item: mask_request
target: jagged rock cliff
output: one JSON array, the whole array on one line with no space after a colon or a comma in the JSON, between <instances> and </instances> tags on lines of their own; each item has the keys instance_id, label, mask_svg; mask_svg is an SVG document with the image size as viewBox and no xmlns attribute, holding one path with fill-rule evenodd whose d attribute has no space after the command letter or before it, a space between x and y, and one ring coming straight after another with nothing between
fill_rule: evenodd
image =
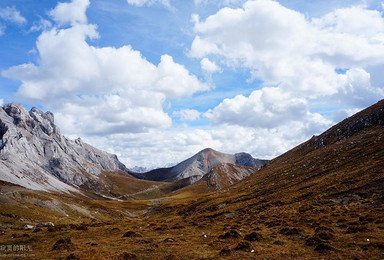
<instances>
[{"instance_id":1,"label":"jagged rock cliff","mask_svg":"<svg viewBox=\"0 0 384 260\"><path fill-rule=\"evenodd\" d=\"M95 148L85 143L79 138L73 141L61 135L59 128L54 123L54 115L50 112L43 113L42 111L34 107L28 112L22 105L11 103L0 107L0 180L17 184L31 189L46 190L77 190L73 187L84 185L88 186L98 182L98 178L102 171L107 171L112 172L121 170L127 171L126 167L118 160L116 156Z\"/></svg>"}]
</instances>

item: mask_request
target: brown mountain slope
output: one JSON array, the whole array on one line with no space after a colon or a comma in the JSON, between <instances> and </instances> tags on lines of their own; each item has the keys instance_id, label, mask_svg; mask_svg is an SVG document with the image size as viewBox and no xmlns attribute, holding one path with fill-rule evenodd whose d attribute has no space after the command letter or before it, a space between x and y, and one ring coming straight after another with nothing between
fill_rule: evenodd
<instances>
[{"instance_id":1,"label":"brown mountain slope","mask_svg":"<svg viewBox=\"0 0 384 260\"><path fill-rule=\"evenodd\" d=\"M261 243L253 244L266 256L272 253L276 257L303 257L314 258L321 257L321 252L326 252L328 257L341 259L357 257L365 257L379 259L384 256L384 141L384 100L373 106L343 121L317 137L315 136L301 145L273 160L265 168L241 182L219 193L212 193L198 199L191 199L182 203L176 200L165 203L158 209L159 214L165 210L168 216L172 212L181 217L195 223L214 223L233 228L238 231L249 232L256 230L273 243ZM274 252L271 251L275 244L284 244Z\"/></svg>"}]
</instances>

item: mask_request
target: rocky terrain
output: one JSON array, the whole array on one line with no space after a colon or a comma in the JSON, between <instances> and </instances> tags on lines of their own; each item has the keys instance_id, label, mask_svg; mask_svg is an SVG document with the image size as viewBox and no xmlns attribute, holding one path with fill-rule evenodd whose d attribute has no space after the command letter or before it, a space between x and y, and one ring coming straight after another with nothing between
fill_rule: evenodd
<instances>
[{"instance_id":1,"label":"rocky terrain","mask_svg":"<svg viewBox=\"0 0 384 260\"><path fill-rule=\"evenodd\" d=\"M11 103L0 107L0 180L17 184L31 189L46 190L60 190L77 191L74 187L78 187L84 185L89 186L99 182L99 177L102 171L112 172L121 171L127 171L126 167L120 162L116 156L102 151L91 146L85 143L79 138L73 141L61 135L60 131L54 123L54 115L50 112L44 113L37 108L32 108L29 112L21 105Z\"/></svg>"}]
</instances>

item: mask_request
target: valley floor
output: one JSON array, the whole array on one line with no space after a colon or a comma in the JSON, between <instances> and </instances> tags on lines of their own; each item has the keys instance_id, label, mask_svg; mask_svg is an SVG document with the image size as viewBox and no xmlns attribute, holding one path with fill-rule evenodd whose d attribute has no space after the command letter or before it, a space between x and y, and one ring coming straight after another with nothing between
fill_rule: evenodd
<instances>
[{"instance_id":1,"label":"valley floor","mask_svg":"<svg viewBox=\"0 0 384 260\"><path fill-rule=\"evenodd\" d=\"M87 206L90 213L102 212L104 216L97 219L92 217L76 216L63 217L30 211L35 215L24 214L11 206L3 204L4 208L0 214L2 226L0 237L0 258L10 258L25 257L33 259L384 259L384 210L382 201L367 199L343 205L321 201L313 205L305 203L281 204L278 208L270 207L240 211L223 211L210 205L211 200L198 200L190 198L175 198L170 200L142 201L88 201ZM52 226L24 230L22 225L33 220L54 220L56 226ZM198 202L204 210L190 214ZM21 196L33 198L38 196L28 193ZM12 191L21 194L19 189L12 187ZM8 194L3 193L1 197L3 202ZM69 203L71 195L65 199Z\"/></svg>"}]
</instances>

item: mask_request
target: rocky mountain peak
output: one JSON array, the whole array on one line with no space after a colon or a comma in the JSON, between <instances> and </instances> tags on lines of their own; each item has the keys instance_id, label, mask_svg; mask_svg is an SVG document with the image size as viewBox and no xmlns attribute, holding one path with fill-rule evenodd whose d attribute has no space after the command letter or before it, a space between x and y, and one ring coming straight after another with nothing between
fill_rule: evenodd
<instances>
[{"instance_id":1,"label":"rocky mountain peak","mask_svg":"<svg viewBox=\"0 0 384 260\"><path fill-rule=\"evenodd\" d=\"M42 131L48 135L52 135L56 133L60 134L59 133L59 130L54 123L54 117L53 113L49 112L43 113L42 111L35 107L34 107L30 110L29 114L38 124L42 130Z\"/></svg>"},{"instance_id":2,"label":"rocky mountain peak","mask_svg":"<svg viewBox=\"0 0 384 260\"><path fill-rule=\"evenodd\" d=\"M39 109L34 107L28 112L22 105L11 103L0 107L0 179L9 182L33 189L48 190L74 190L70 185L77 186L83 185L90 186L99 182L99 175L104 171L110 172L123 171L127 171L127 168L118 160L116 155L107 153L93 147L83 142L80 138L74 141L67 138L61 134L59 128L55 125L53 112L43 112Z\"/></svg>"},{"instance_id":3,"label":"rocky mountain peak","mask_svg":"<svg viewBox=\"0 0 384 260\"><path fill-rule=\"evenodd\" d=\"M211 148L206 148L189 158L172 167L152 170L148 172L136 175L136 177L150 180L161 181L171 181L185 179L193 177L194 181L199 180L213 168L219 165L228 164L226 163L250 166L259 169L269 161L265 160L259 160L254 158L249 154L245 153L231 154L222 153Z\"/></svg>"},{"instance_id":4,"label":"rocky mountain peak","mask_svg":"<svg viewBox=\"0 0 384 260\"><path fill-rule=\"evenodd\" d=\"M44 133L49 136L53 136L56 133L60 135L59 129L54 123L54 117L53 113L49 112L44 113L38 108L34 107L28 112L22 105L14 103L11 103L4 105L3 109L9 117L13 120L13 124L19 128L24 129L28 131L33 131L38 126L42 131Z\"/></svg>"},{"instance_id":5,"label":"rocky mountain peak","mask_svg":"<svg viewBox=\"0 0 384 260\"><path fill-rule=\"evenodd\" d=\"M3 108L4 110L7 114L9 116L13 119L13 123L17 126L25 127L32 124L31 119L27 110L21 105L15 103L11 103L9 104L5 104Z\"/></svg>"},{"instance_id":6,"label":"rocky mountain peak","mask_svg":"<svg viewBox=\"0 0 384 260\"><path fill-rule=\"evenodd\" d=\"M198 154L202 153L215 152L217 152L213 149L208 147L209 148L206 148L200 151Z\"/></svg>"}]
</instances>

